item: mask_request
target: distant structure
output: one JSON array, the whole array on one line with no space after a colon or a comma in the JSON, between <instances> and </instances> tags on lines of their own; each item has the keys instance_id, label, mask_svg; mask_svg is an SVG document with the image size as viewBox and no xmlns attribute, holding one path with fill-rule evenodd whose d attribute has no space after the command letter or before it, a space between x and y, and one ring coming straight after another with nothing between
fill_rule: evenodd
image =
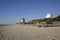
<instances>
[{"instance_id":1,"label":"distant structure","mask_svg":"<svg viewBox=\"0 0 60 40\"><path fill-rule=\"evenodd\" d=\"M52 14L51 13L47 13L46 18L46 23L48 24L52 24Z\"/></svg>"},{"instance_id":2,"label":"distant structure","mask_svg":"<svg viewBox=\"0 0 60 40\"><path fill-rule=\"evenodd\" d=\"M52 14L51 13L47 13L46 18L52 18Z\"/></svg>"},{"instance_id":3,"label":"distant structure","mask_svg":"<svg viewBox=\"0 0 60 40\"><path fill-rule=\"evenodd\" d=\"M25 24L25 18L22 18L20 22L20 24Z\"/></svg>"}]
</instances>

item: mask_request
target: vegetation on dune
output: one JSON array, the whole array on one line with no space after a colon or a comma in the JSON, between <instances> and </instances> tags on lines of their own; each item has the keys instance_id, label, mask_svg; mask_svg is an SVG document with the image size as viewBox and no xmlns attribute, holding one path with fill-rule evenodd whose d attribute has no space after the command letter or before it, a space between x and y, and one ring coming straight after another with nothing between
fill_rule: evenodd
<instances>
[{"instance_id":1,"label":"vegetation on dune","mask_svg":"<svg viewBox=\"0 0 60 40\"><path fill-rule=\"evenodd\" d=\"M60 21L60 15L54 18L53 17L53 21Z\"/></svg>"},{"instance_id":2,"label":"vegetation on dune","mask_svg":"<svg viewBox=\"0 0 60 40\"><path fill-rule=\"evenodd\" d=\"M46 21L47 24L51 24L56 21L60 21L60 15L54 18L50 18L40 19L32 19L34 20L27 22L33 24L34 22L34 25L37 21L38 23Z\"/></svg>"}]
</instances>

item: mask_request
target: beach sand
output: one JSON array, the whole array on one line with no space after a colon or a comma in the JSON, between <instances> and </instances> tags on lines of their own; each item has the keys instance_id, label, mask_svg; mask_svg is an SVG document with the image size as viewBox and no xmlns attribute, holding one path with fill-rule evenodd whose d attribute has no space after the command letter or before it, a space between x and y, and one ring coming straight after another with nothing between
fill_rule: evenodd
<instances>
[{"instance_id":1,"label":"beach sand","mask_svg":"<svg viewBox=\"0 0 60 40\"><path fill-rule=\"evenodd\" d=\"M35 27L28 25L14 25L10 26L6 26L0 27L0 40L60 40L60 27Z\"/></svg>"}]
</instances>

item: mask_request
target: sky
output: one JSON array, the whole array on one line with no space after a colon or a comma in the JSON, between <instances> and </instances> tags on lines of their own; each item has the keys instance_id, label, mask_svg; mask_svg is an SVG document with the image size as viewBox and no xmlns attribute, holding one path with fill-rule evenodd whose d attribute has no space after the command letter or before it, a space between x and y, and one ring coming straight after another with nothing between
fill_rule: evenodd
<instances>
[{"instance_id":1,"label":"sky","mask_svg":"<svg viewBox=\"0 0 60 40\"><path fill-rule=\"evenodd\" d=\"M41 19L45 18L47 13L51 13L52 15L52 17L56 17L56 16L60 15L60 0L0 0L0 24L13 24L19 22L20 22L21 18L25 18L26 21L29 21L35 19L40 19L41 17Z\"/></svg>"}]
</instances>

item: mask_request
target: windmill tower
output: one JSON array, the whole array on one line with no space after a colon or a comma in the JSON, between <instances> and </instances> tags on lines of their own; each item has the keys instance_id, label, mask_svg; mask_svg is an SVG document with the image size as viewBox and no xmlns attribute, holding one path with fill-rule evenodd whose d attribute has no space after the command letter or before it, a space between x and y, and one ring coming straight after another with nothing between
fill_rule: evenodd
<instances>
[{"instance_id":1,"label":"windmill tower","mask_svg":"<svg viewBox=\"0 0 60 40\"><path fill-rule=\"evenodd\" d=\"M47 13L46 18L46 23L48 24L52 24L52 14L51 13Z\"/></svg>"},{"instance_id":2,"label":"windmill tower","mask_svg":"<svg viewBox=\"0 0 60 40\"><path fill-rule=\"evenodd\" d=\"M25 18L22 18L20 22L21 24L25 24Z\"/></svg>"}]
</instances>

